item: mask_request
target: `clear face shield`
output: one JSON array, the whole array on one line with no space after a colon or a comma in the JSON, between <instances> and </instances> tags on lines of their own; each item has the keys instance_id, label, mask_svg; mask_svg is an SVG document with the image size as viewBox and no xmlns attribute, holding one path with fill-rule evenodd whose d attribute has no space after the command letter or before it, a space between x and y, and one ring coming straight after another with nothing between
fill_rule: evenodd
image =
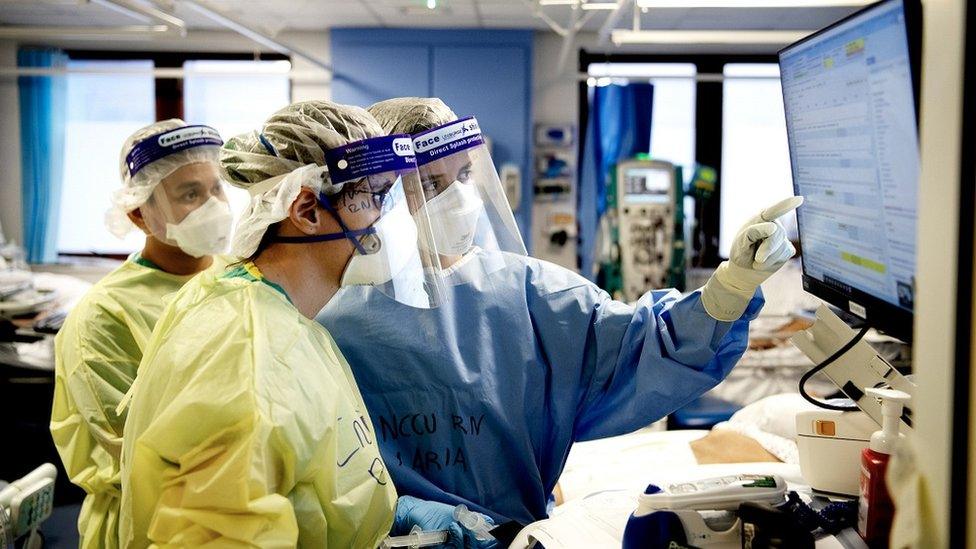
<instances>
[{"instance_id":1,"label":"clear face shield","mask_svg":"<svg viewBox=\"0 0 976 549\"><path fill-rule=\"evenodd\" d=\"M470 281L471 276L483 275L504 267L511 258L510 254L527 255L526 250L512 212L476 119L469 117L413 136L414 146L417 152L417 161L426 201L421 211L429 221L438 253L440 266L445 272L445 283L450 284L462 284Z\"/></svg>"},{"instance_id":2,"label":"clear face shield","mask_svg":"<svg viewBox=\"0 0 976 549\"><path fill-rule=\"evenodd\" d=\"M423 211L424 197L410 138L406 135L393 135L365 140L327 151L326 161L333 186L340 188L339 192L320 202L331 211L342 227L339 238L348 238L355 248L342 276L341 286L364 285L373 286L394 300L417 308L430 308L440 305L444 294L437 253L429 221Z\"/></svg>"},{"instance_id":3,"label":"clear face shield","mask_svg":"<svg viewBox=\"0 0 976 549\"><path fill-rule=\"evenodd\" d=\"M207 160L181 164L159 180L146 200L139 208L146 226L153 236L169 245L178 247L190 256L199 257L227 252L230 241L233 217L216 164ZM212 129L200 126L189 126L155 136L139 144L126 158L133 176L143 168L150 170L164 164L182 152L198 147L219 145L219 137Z\"/></svg>"}]
</instances>

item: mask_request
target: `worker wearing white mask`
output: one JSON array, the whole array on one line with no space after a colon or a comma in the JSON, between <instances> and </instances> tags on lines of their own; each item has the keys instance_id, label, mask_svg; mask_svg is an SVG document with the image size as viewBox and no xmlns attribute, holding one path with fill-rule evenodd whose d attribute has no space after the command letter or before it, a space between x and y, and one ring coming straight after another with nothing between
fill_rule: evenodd
<instances>
[{"instance_id":1,"label":"worker wearing white mask","mask_svg":"<svg viewBox=\"0 0 976 549\"><path fill-rule=\"evenodd\" d=\"M157 324L133 388L123 452L120 538L124 546L214 546L375 548L389 532L406 533L414 524L426 529L449 529L455 547L469 546L473 537L453 521L453 506L410 498L399 499L377 447L375 431L348 365L329 334L311 319L342 286L372 285L388 299L412 307L436 306L439 296L430 232L413 222L424 200L409 138L383 136L380 127L364 109L320 101L293 104L273 114L260 131L230 139L222 151L221 164L228 181L253 195L235 234L232 252L242 260L217 277L199 277L176 294Z\"/></svg>"},{"instance_id":2,"label":"worker wearing white mask","mask_svg":"<svg viewBox=\"0 0 976 549\"><path fill-rule=\"evenodd\" d=\"M138 130L126 140L121 151L120 169L123 186L113 194L114 207L107 219L110 230L121 237L131 230L139 229L146 235L145 246L97 283L72 310L55 340L56 384L50 429L70 480L87 492L78 523L82 547L117 547L120 459L125 415L116 413L116 406L131 386L150 335L162 311L165 296L178 290L194 275L210 267L221 268L227 261L210 256L224 250L229 241L231 217L218 171L218 154L222 142L216 130L205 126L190 126L176 119L159 122Z\"/></svg>"},{"instance_id":3,"label":"worker wearing white mask","mask_svg":"<svg viewBox=\"0 0 976 549\"><path fill-rule=\"evenodd\" d=\"M207 126L188 126L182 121L173 119L150 126L155 133L148 136L141 131L134 134L126 145L121 168L124 186L113 194L114 208L106 215L106 222L111 232L121 238L136 227L147 235L147 250L142 254L144 258L162 253L178 256L182 254L197 259L226 251L230 241L230 231L233 218L217 170L217 152L223 143L217 131Z\"/></svg>"}]
</instances>

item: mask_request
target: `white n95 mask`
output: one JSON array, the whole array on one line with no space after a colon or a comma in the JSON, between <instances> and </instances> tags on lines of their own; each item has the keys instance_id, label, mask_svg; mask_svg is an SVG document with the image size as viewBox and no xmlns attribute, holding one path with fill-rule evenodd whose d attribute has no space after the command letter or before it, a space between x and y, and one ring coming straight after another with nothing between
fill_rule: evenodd
<instances>
[{"instance_id":1,"label":"white n95 mask","mask_svg":"<svg viewBox=\"0 0 976 549\"><path fill-rule=\"evenodd\" d=\"M474 240L478 223L484 208L484 204L474 183L470 180L466 182L455 181L444 191L426 202L420 211L426 213L430 220L433 233L433 240L439 254L446 255L462 255L470 249Z\"/></svg>"},{"instance_id":2,"label":"white n95 mask","mask_svg":"<svg viewBox=\"0 0 976 549\"><path fill-rule=\"evenodd\" d=\"M233 216L227 202L212 196L202 205L187 215L183 220L176 224L166 223L166 238L175 244L186 253L194 257L201 257L225 252L230 242L230 235Z\"/></svg>"},{"instance_id":3,"label":"white n95 mask","mask_svg":"<svg viewBox=\"0 0 976 549\"><path fill-rule=\"evenodd\" d=\"M341 280L341 286L364 285L380 285L389 282L399 275L407 268L412 265L419 269L420 264L417 243L417 228L410 214L406 200L400 201L373 224L376 233L365 236L360 242L369 253L363 255L358 250L353 252Z\"/></svg>"}]
</instances>

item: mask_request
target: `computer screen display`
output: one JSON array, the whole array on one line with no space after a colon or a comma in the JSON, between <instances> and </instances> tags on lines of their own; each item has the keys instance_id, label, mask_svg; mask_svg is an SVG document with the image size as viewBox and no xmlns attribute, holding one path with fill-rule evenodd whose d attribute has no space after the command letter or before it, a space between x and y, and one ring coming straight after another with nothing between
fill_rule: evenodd
<instances>
[{"instance_id":1,"label":"computer screen display","mask_svg":"<svg viewBox=\"0 0 976 549\"><path fill-rule=\"evenodd\" d=\"M805 205L797 211L805 281L830 292L812 292L864 318L872 304L887 305L910 315L914 304L916 212L919 159L912 57L904 0L890 0L875 5L780 52L781 75L795 193L806 197Z\"/></svg>"}]
</instances>

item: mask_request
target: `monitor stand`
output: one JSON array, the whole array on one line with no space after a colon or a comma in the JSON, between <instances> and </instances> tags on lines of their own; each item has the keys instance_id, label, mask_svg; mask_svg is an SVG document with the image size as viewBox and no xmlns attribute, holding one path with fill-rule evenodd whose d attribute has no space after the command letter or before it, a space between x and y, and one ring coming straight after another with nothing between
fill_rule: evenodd
<instances>
[{"instance_id":1,"label":"monitor stand","mask_svg":"<svg viewBox=\"0 0 976 549\"><path fill-rule=\"evenodd\" d=\"M880 425L882 424L881 404L877 399L864 394L864 388L887 386L914 395L916 386L876 352L867 341L862 340L821 372L859 407ZM820 364L852 340L858 334L824 304L816 310L816 320L813 326L792 336L791 342L816 364ZM907 433L912 431L912 406L910 402L904 409L901 431Z\"/></svg>"}]
</instances>

